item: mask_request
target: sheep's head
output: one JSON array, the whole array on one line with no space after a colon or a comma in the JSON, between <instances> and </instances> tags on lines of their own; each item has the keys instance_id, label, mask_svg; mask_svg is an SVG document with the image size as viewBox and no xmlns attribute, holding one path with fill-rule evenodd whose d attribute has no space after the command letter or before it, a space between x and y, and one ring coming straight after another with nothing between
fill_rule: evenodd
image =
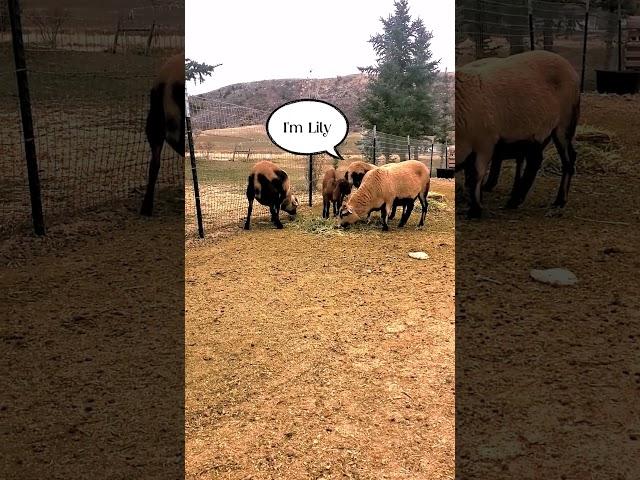
<instances>
[{"instance_id":1,"label":"sheep's head","mask_svg":"<svg viewBox=\"0 0 640 480\"><path fill-rule=\"evenodd\" d=\"M290 216L295 216L297 212L297 208L300 203L296 196L291 193L286 196L281 205L281 209L288 213Z\"/></svg>"},{"instance_id":2,"label":"sheep's head","mask_svg":"<svg viewBox=\"0 0 640 480\"><path fill-rule=\"evenodd\" d=\"M355 213L350 205L347 203L342 205L339 212L339 225L344 228L346 228L351 225L359 221L360 217Z\"/></svg>"}]
</instances>

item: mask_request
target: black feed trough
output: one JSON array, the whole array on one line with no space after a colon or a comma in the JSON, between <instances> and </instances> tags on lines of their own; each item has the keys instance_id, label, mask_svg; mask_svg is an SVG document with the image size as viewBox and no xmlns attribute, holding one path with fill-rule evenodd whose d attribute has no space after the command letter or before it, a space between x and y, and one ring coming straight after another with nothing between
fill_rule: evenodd
<instances>
[{"instance_id":1,"label":"black feed trough","mask_svg":"<svg viewBox=\"0 0 640 480\"><path fill-rule=\"evenodd\" d=\"M454 178L455 176L455 170L450 168L437 168L436 173L437 178Z\"/></svg>"},{"instance_id":2,"label":"black feed trough","mask_svg":"<svg viewBox=\"0 0 640 480\"><path fill-rule=\"evenodd\" d=\"M635 71L627 70L623 71L605 70L596 70L596 85L598 93L632 94L640 93L640 71Z\"/></svg>"}]
</instances>

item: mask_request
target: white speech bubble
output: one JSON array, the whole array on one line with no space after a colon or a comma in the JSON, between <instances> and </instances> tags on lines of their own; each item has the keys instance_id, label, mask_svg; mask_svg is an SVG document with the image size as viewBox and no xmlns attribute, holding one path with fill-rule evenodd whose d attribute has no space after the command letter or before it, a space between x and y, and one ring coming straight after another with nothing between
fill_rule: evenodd
<instances>
[{"instance_id":1,"label":"white speech bubble","mask_svg":"<svg viewBox=\"0 0 640 480\"><path fill-rule=\"evenodd\" d=\"M280 148L291 153L304 155L326 153L335 158L343 159L336 147L344 141L348 134L349 126L347 118L338 108L324 101L312 99L301 99L286 103L273 111L267 120L266 129L268 135L272 142Z\"/></svg>"}]
</instances>

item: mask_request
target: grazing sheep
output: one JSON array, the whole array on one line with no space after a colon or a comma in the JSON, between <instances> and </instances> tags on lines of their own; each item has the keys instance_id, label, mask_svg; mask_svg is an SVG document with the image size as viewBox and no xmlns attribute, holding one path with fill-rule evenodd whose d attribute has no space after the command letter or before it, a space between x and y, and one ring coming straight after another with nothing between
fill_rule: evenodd
<instances>
[{"instance_id":1,"label":"grazing sheep","mask_svg":"<svg viewBox=\"0 0 640 480\"><path fill-rule=\"evenodd\" d=\"M365 218L373 211L380 210L383 224L383 231L388 231L387 216L395 204L407 206L397 227L404 227L413 209L415 199L419 198L422 208L422 214L418 226L423 226L428 207L428 201L427 197L430 185L430 177L428 168L421 162L414 160L408 160L403 162L372 170L365 175L359 189L351 195L340 211L340 225L345 227Z\"/></svg>"},{"instance_id":2,"label":"grazing sheep","mask_svg":"<svg viewBox=\"0 0 640 480\"><path fill-rule=\"evenodd\" d=\"M295 215L299 204L297 197L293 193L292 188L287 173L275 164L269 161L259 161L252 168L248 180L246 194L248 201L248 213L244 227L245 231L250 229L250 223L254 199L257 199L260 204L269 207L272 221L278 229L282 229L283 226L279 218L279 213L281 209L293 216Z\"/></svg>"},{"instance_id":3,"label":"grazing sheep","mask_svg":"<svg viewBox=\"0 0 640 480\"><path fill-rule=\"evenodd\" d=\"M141 215L152 216L154 197L154 192L160 166L161 154L165 140L181 157L185 156L185 80L184 54L178 54L171 57L161 68L150 92L150 105L146 122L146 135L151 151L147 186L141 209Z\"/></svg>"},{"instance_id":4,"label":"grazing sheep","mask_svg":"<svg viewBox=\"0 0 640 480\"><path fill-rule=\"evenodd\" d=\"M371 170L376 168L375 165L362 161L355 161L349 165L345 174L345 178L349 183L352 186L359 188L362 181L367 172Z\"/></svg>"},{"instance_id":5,"label":"grazing sheep","mask_svg":"<svg viewBox=\"0 0 640 480\"><path fill-rule=\"evenodd\" d=\"M469 194L470 202L469 217L480 217L482 208L481 203L482 181L493 158L510 158L499 150L511 150L514 145L525 145L526 164L522 178L518 180L508 206L515 207L523 202L533 182L542 162L542 151L552 139L562 162L562 177L554 206L562 208L566 203L571 179L574 172L576 154L572 144L580 112L580 93L577 73L568 61L556 54L546 51L530 51L502 59L482 60L468 64L456 71L456 170L465 169L465 186ZM495 171L499 171L500 161L495 166Z\"/></svg>"},{"instance_id":6,"label":"grazing sheep","mask_svg":"<svg viewBox=\"0 0 640 480\"><path fill-rule=\"evenodd\" d=\"M325 173L322 186L323 202L323 218L329 218L330 207L333 206L333 212L334 216L338 215L339 206L343 204L344 198L351 192L351 187L345 178L339 178L336 168L332 168Z\"/></svg>"}]
</instances>

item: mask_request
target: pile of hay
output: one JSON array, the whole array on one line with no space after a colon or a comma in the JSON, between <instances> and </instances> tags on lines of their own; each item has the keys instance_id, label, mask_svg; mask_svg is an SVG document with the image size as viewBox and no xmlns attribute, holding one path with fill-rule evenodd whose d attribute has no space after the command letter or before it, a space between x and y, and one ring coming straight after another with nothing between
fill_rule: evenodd
<instances>
[{"instance_id":1,"label":"pile of hay","mask_svg":"<svg viewBox=\"0 0 640 480\"><path fill-rule=\"evenodd\" d=\"M588 126L579 126L574 144L577 152L576 173L602 174L615 173L626 173L629 165L621 155L621 147L617 142L614 134ZM552 146L545 151L545 158L541 170L542 174L561 175L561 162L555 148Z\"/></svg>"}]
</instances>

